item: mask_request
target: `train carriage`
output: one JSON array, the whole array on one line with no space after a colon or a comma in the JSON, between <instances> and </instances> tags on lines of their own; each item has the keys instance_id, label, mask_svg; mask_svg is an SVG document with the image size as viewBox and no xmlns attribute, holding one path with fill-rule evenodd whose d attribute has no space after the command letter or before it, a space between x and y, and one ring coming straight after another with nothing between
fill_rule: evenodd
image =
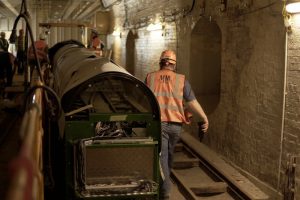
<instances>
[{"instance_id":1,"label":"train carriage","mask_svg":"<svg viewBox=\"0 0 300 200\"><path fill-rule=\"evenodd\" d=\"M159 106L154 95L144 83L130 74L124 69L106 58L97 56L77 41L67 41L54 45L49 52L54 77L53 86L61 101L63 111L58 124L58 129L61 141L62 161L59 166L64 165L62 174L58 178L62 183L65 199L159 199L160 177L159 163L160 141L160 115Z\"/></svg>"}]
</instances>

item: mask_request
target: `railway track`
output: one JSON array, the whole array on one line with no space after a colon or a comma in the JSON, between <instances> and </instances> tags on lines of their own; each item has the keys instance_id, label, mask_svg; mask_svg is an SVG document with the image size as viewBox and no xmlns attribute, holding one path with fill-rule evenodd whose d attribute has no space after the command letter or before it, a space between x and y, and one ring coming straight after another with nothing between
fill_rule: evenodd
<instances>
[{"instance_id":1,"label":"railway track","mask_svg":"<svg viewBox=\"0 0 300 200\"><path fill-rule=\"evenodd\" d=\"M176 147L173 168L171 172L171 176L178 188L184 199L191 200L203 200L201 199L210 200L266 200L270 198L245 177L231 167L215 154L189 134L183 134L181 141Z\"/></svg>"},{"instance_id":2,"label":"railway track","mask_svg":"<svg viewBox=\"0 0 300 200\"><path fill-rule=\"evenodd\" d=\"M179 190L186 199L197 200L195 199L224 200L229 200L242 199L235 196L234 193L230 193L230 190L228 190L228 184L211 172L211 169L209 169L204 165L202 160L195 154L192 151L185 143L179 143L176 148L175 158L172 173L172 178L176 183Z\"/></svg>"}]
</instances>

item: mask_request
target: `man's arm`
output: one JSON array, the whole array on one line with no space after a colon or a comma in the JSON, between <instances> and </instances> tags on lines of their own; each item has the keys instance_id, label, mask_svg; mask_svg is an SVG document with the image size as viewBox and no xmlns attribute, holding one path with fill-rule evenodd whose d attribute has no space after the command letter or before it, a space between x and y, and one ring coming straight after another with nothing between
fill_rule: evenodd
<instances>
[{"instance_id":1,"label":"man's arm","mask_svg":"<svg viewBox=\"0 0 300 200\"><path fill-rule=\"evenodd\" d=\"M187 105L189 109L195 113L203 120L204 124L203 123L202 128L203 132L207 132L207 131L209 124L208 119L204 111L199 103L195 98L194 100L187 102Z\"/></svg>"}]
</instances>

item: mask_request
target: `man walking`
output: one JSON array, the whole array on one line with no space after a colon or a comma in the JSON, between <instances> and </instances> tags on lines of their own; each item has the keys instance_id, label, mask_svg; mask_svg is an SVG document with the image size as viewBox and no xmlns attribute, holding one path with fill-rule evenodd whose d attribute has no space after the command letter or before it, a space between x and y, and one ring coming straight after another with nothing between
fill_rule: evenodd
<instances>
[{"instance_id":1,"label":"man walking","mask_svg":"<svg viewBox=\"0 0 300 200\"><path fill-rule=\"evenodd\" d=\"M24 31L25 30L21 29L19 31L19 36L17 38L16 44L17 56L18 70L18 74L22 74L24 70L25 64L25 40Z\"/></svg>"},{"instance_id":2,"label":"man walking","mask_svg":"<svg viewBox=\"0 0 300 200\"><path fill-rule=\"evenodd\" d=\"M178 141L182 126L183 123L187 123L188 121L185 116L184 111L184 102L187 106L187 107L201 118L203 122L201 128L203 132L207 132L208 126L208 120L206 115L201 106L195 97L194 93L188 81L186 80L184 75L176 73L176 56L174 52L170 50L164 50L161 54L159 65L160 65L160 70L147 74L146 83L153 92L157 99L160 106L161 116L162 140L161 145L161 155L160 160L164 176L164 180L161 193L161 199L169 199L170 191L171 189L170 172L173 160L173 155L175 146Z\"/></svg>"},{"instance_id":3,"label":"man walking","mask_svg":"<svg viewBox=\"0 0 300 200\"><path fill-rule=\"evenodd\" d=\"M9 44L5 37L6 36L5 32L1 32L0 35L0 49L4 50L4 51L8 52Z\"/></svg>"},{"instance_id":4,"label":"man walking","mask_svg":"<svg viewBox=\"0 0 300 200\"><path fill-rule=\"evenodd\" d=\"M48 49L49 49L47 44L45 40L46 40L46 38L45 34L41 33L40 32L39 38L40 39L34 42L34 44L37 52L37 57L41 65L48 63ZM34 66L37 66L33 49L33 45L31 45L28 50L28 56L29 64L33 70Z\"/></svg>"}]
</instances>

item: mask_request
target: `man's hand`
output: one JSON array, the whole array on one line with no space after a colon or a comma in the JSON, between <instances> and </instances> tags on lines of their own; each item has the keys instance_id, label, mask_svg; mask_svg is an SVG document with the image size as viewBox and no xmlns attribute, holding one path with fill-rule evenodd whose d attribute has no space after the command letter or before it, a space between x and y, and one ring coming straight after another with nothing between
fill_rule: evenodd
<instances>
[{"instance_id":1,"label":"man's hand","mask_svg":"<svg viewBox=\"0 0 300 200\"><path fill-rule=\"evenodd\" d=\"M208 129L209 125L209 123L207 119L206 120L202 122L201 128L204 133L206 133Z\"/></svg>"},{"instance_id":2,"label":"man's hand","mask_svg":"<svg viewBox=\"0 0 300 200\"><path fill-rule=\"evenodd\" d=\"M208 119L206 115L198 101L196 100L197 99L193 100L189 102L187 102L188 107L201 118L202 118L202 123L201 128L204 133L206 133L208 129L209 125Z\"/></svg>"},{"instance_id":3,"label":"man's hand","mask_svg":"<svg viewBox=\"0 0 300 200\"><path fill-rule=\"evenodd\" d=\"M202 121L197 123L198 125L198 136L201 143L203 139L206 132L207 132L208 126L208 120L204 120L206 121Z\"/></svg>"}]
</instances>

